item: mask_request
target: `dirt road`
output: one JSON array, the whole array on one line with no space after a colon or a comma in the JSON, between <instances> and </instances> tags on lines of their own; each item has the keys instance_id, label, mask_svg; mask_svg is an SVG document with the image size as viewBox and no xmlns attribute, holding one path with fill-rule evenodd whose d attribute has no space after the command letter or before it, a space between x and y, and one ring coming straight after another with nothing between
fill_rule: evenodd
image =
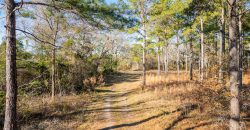
<instances>
[{"instance_id":1,"label":"dirt road","mask_svg":"<svg viewBox=\"0 0 250 130\"><path fill-rule=\"evenodd\" d=\"M196 123L184 124L184 126L181 122L188 123L183 120L190 118L188 115L194 111L197 107L196 105L186 104L185 106L181 105L183 103L179 99L175 99L168 94L170 92L167 90L158 90L156 89L152 91L142 91L140 87L141 79L139 74L129 74L128 73L124 74L116 75L111 81L107 87L102 87L97 90L102 101L96 105L94 105L88 108L89 111L93 111L94 118L78 127L78 129L108 130L116 129L121 130L159 130L182 129L182 126L178 128L178 125L182 125L187 129L196 127ZM201 122L204 124L198 127L200 127L208 125L212 122L209 121L207 122Z\"/></svg>"}]
</instances>

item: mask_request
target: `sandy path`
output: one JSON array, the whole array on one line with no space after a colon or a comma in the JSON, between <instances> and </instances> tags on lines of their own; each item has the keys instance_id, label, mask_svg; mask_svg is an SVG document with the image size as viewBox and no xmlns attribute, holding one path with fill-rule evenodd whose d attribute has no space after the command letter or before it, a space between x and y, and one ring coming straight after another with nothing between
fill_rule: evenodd
<instances>
[{"instance_id":1,"label":"sandy path","mask_svg":"<svg viewBox=\"0 0 250 130\"><path fill-rule=\"evenodd\" d=\"M111 85L107 87L101 87L100 90L105 92L100 94L100 98L102 98L103 99L100 104L99 106L95 106L94 108L89 108L89 110L97 110L93 113L97 113L95 118L92 123L83 129L95 129L106 130L111 129L109 128L118 124L122 121L122 122L126 122L129 117L128 113L130 110L129 105L128 107L127 99L130 94L136 91L137 88L139 88L140 81L139 78L140 75L136 74L124 74L117 76L113 79L111 79Z\"/></svg>"}]
</instances>

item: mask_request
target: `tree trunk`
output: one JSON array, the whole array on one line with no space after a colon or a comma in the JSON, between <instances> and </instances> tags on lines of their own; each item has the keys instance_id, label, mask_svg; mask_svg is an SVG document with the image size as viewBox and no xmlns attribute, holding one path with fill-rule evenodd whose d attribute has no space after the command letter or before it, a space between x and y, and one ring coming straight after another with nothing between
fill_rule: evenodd
<instances>
[{"instance_id":1,"label":"tree trunk","mask_svg":"<svg viewBox=\"0 0 250 130\"><path fill-rule=\"evenodd\" d=\"M146 87L146 36L144 36L143 50L143 77L142 88L143 90L145 85Z\"/></svg>"},{"instance_id":2,"label":"tree trunk","mask_svg":"<svg viewBox=\"0 0 250 130\"><path fill-rule=\"evenodd\" d=\"M16 77L17 79L16 60L16 23L15 12L12 11L15 9L15 4L14 0L5 0L6 8L6 96L5 113L4 130L15 130L17 129L16 114L17 91L17 84Z\"/></svg>"},{"instance_id":3,"label":"tree trunk","mask_svg":"<svg viewBox=\"0 0 250 130\"><path fill-rule=\"evenodd\" d=\"M161 67L159 66L161 66L160 55L160 47L158 47L158 55L157 53L158 61L158 68L157 75L160 76Z\"/></svg>"},{"instance_id":4,"label":"tree trunk","mask_svg":"<svg viewBox=\"0 0 250 130\"><path fill-rule=\"evenodd\" d=\"M200 60L201 64L201 72L200 79L202 83L204 76L204 35L203 22L203 18L200 18L201 30L201 62Z\"/></svg>"},{"instance_id":5,"label":"tree trunk","mask_svg":"<svg viewBox=\"0 0 250 130\"><path fill-rule=\"evenodd\" d=\"M238 45L239 49L239 88L242 88L242 83L243 69L243 61L242 63L243 55L243 51L244 51L243 47L243 43L242 28L242 16L243 15L239 15L239 47ZM242 13L240 9L239 12L240 14Z\"/></svg>"},{"instance_id":6,"label":"tree trunk","mask_svg":"<svg viewBox=\"0 0 250 130\"><path fill-rule=\"evenodd\" d=\"M201 82L201 45L200 43L199 50L200 50L199 59L198 65L199 69L199 79Z\"/></svg>"},{"instance_id":7,"label":"tree trunk","mask_svg":"<svg viewBox=\"0 0 250 130\"><path fill-rule=\"evenodd\" d=\"M165 76L167 76L168 70L168 56L167 47L165 47L164 61L165 72Z\"/></svg>"},{"instance_id":8,"label":"tree trunk","mask_svg":"<svg viewBox=\"0 0 250 130\"><path fill-rule=\"evenodd\" d=\"M186 75L188 72L188 56L189 55L185 54L185 67Z\"/></svg>"},{"instance_id":9,"label":"tree trunk","mask_svg":"<svg viewBox=\"0 0 250 130\"><path fill-rule=\"evenodd\" d=\"M51 90L52 94L51 92L52 96L51 94L52 100L54 100L55 92L55 83L56 85L55 76L55 67L56 69L55 64L55 54L56 56L55 52L55 50L56 52L55 47L53 47L52 58L52 78L51 76L52 80L52 89L51 87L52 91Z\"/></svg>"},{"instance_id":10,"label":"tree trunk","mask_svg":"<svg viewBox=\"0 0 250 130\"><path fill-rule=\"evenodd\" d=\"M246 68L247 66L246 71L248 71L249 67L249 54L247 52L246 57L247 57L247 61L246 65L247 63Z\"/></svg>"},{"instance_id":11,"label":"tree trunk","mask_svg":"<svg viewBox=\"0 0 250 130\"><path fill-rule=\"evenodd\" d=\"M190 61L189 59L190 63L190 68L189 73L190 71L189 76L190 80L193 80L193 50L192 39L189 44L190 48Z\"/></svg>"},{"instance_id":12,"label":"tree trunk","mask_svg":"<svg viewBox=\"0 0 250 130\"><path fill-rule=\"evenodd\" d=\"M140 64L141 63L137 62L137 70L140 70Z\"/></svg>"},{"instance_id":13,"label":"tree trunk","mask_svg":"<svg viewBox=\"0 0 250 130\"><path fill-rule=\"evenodd\" d=\"M229 45L230 57L229 65L230 79L230 84L231 98L232 96L230 103L230 117L231 115L230 122L230 130L240 130L240 106L239 99L240 97L239 92L240 94L239 85L239 54L237 46L238 46L238 39L239 29L238 25L237 8L237 0L230 0L228 4L229 8L228 7L229 13L229 39L230 47Z\"/></svg>"},{"instance_id":14,"label":"tree trunk","mask_svg":"<svg viewBox=\"0 0 250 130\"><path fill-rule=\"evenodd\" d=\"M52 94L51 92L52 96L52 100L54 101L55 92L56 82L56 44L58 32L59 26L59 21L58 18L55 22L56 26L54 30L53 28L54 33L53 46L54 44L53 48L52 57Z\"/></svg>"},{"instance_id":15,"label":"tree trunk","mask_svg":"<svg viewBox=\"0 0 250 130\"><path fill-rule=\"evenodd\" d=\"M215 32L214 39L214 49L216 57L217 58L218 53L218 49L217 36Z\"/></svg>"},{"instance_id":16,"label":"tree trunk","mask_svg":"<svg viewBox=\"0 0 250 130\"><path fill-rule=\"evenodd\" d=\"M214 61L214 60L209 61L211 62L211 65L219 65L216 63L219 63L217 59L219 59L218 54L218 42L217 33L214 33L214 39L213 37L214 41L214 44L213 49L214 47L214 51L215 57L213 58L217 60ZM216 79L217 77L218 79L218 75L216 73L213 77ZM218 73L219 75L219 70Z\"/></svg>"},{"instance_id":17,"label":"tree trunk","mask_svg":"<svg viewBox=\"0 0 250 130\"><path fill-rule=\"evenodd\" d=\"M146 20L146 16L145 12L146 14L145 8L145 4L144 2L140 2L140 14L142 21L141 20L142 25L143 35L143 58L142 56L143 60L143 75L142 88L143 90L146 85L146 49L147 43L146 39L147 37L146 26L146 22L145 24Z\"/></svg>"},{"instance_id":18,"label":"tree trunk","mask_svg":"<svg viewBox=\"0 0 250 130\"><path fill-rule=\"evenodd\" d=\"M164 50L165 52L164 47L162 47L161 49L161 53L162 52L160 56L161 56L161 67L162 65L161 69L162 67L161 71L165 71L165 62L164 64L165 55Z\"/></svg>"},{"instance_id":19,"label":"tree trunk","mask_svg":"<svg viewBox=\"0 0 250 130\"><path fill-rule=\"evenodd\" d=\"M176 62L177 66L177 70L178 82L179 80L179 61L180 63L179 58L180 60L179 53L179 35L177 31L177 62L176 60L177 64Z\"/></svg>"},{"instance_id":20,"label":"tree trunk","mask_svg":"<svg viewBox=\"0 0 250 130\"><path fill-rule=\"evenodd\" d=\"M176 60L177 66L177 72L178 82L179 80L179 72L180 74L179 69L179 46L177 44L177 62Z\"/></svg>"},{"instance_id":21,"label":"tree trunk","mask_svg":"<svg viewBox=\"0 0 250 130\"><path fill-rule=\"evenodd\" d=\"M220 65L219 72L219 83L222 84L224 79L223 72L224 71L223 68L224 68L223 65L223 59L225 52L225 20L224 18L225 14L225 10L223 6L221 12L221 16L220 31L220 47L219 62L219 67ZM222 7L224 4L225 3L222 3Z\"/></svg>"}]
</instances>

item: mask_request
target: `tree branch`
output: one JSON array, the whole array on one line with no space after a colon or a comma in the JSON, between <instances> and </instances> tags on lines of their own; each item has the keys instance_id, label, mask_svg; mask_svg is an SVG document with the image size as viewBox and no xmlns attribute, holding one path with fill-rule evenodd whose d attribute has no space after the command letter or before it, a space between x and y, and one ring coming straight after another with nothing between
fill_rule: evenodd
<instances>
[{"instance_id":1,"label":"tree branch","mask_svg":"<svg viewBox=\"0 0 250 130\"><path fill-rule=\"evenodd\" d=\"M26 5L37 5L50 7L54 8L58 10L62 10L70 12L74 14L79 15L79 14L76 10L72 9L68 9L64 7L57 5L53 4L49 4L40 2L19 2L15 4L17 5L15 6Z\"/></svg>"},{"instance_id":2,"label":"tree branch","mask_svg":"<svg viewBox=\"0 0 250 130\"><path fill-rule=\"evenodd\" d=\"M60 46L57 46L47 41L42 40L38 38L38 37L31 33L20 29L16 29L16 30L21 32L25 34L27 34L33 37L34 38L38 41L43 43L48 44L52 46L60 48ZM5 25L5 27L6 27L6 26Z\"/></svg>"},{"instance_id":3,"label":"tree branch","mask_svg":"<svg viewBox=\"0 0 250 130\"><path fill-rule=\"evenodd\" d=\"M39 75L28 82L17 87L19 88L19 89L27 85L29 85L29 84L37 79L41 78L44 74L45 76L45 73L44 73L40 75Z\"/></svg>"},{"instance_id":4,"label":"tree branch","mask_svg":"<svg viewBox=\"0 0 250 130\"><path fill-rule=\"evenodd\" d=\"M246 10L245 10L236 16L238 16L243 15L248 12L250 11L250 9Z\"/></svg>"}]
</instances>

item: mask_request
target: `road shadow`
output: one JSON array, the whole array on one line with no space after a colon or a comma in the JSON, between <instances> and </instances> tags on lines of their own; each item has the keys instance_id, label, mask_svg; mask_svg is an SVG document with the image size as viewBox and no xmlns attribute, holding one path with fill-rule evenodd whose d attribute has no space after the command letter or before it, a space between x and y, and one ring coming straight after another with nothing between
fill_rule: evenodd
<instances>
[{"instance_id":1,"label":"road shadow","mask_svg":"<svg viewBox=\"0 0 250 130\"><path fill-rule=\"evenodd\" d=\"M137 102L127 105L122 106L110 107L106 107L94 109L92 109L86 110L90 112L98 111L113 110L121 110L125 108L126 107L130 107L130 108L138 106L146 102L140 101L142 102Z\"/></svg>"},{"instance_id":2,"label":"road shadow","mask_svg":"<svg viewBox=\"0 0 250 130\"><path fill-rule=\"evenodd\" d=\"M117 91L107 90L95 88L95 90L94 91L98 93L112 93Z\"/></svg>"},{"instance_id":3,"label":"road shadow","mask_svg":"<svg viewBox=\"0 0 250 130\"><path fill-rule=\"evenodd\" d=\"M61 121L74 119L77 116L81 115L82 119L87 118L87 116L91 113L100 111L104 111L109 110L109 112L132 112L139 111L147 109L151 109L150 108L146 108L133 110L122 110L126 107L135 107L141 104L146 103L142 101L140 102L136 102L128 105L112 107L106 107L94 109L86 109L77 110L77 107L76 109L68 110L71 112L63 113L51 114L50 112L46 111L42 112L32 113L27 116L28 115L19 115L18 118L18 124L22 125L27 124L36 124L40 122L42 122L46 120L61 120ZM86 108L87 108L88 104L85 104Z\"/></svg>"},{"instance_id":4,"label":"road shadow","mask_svg":"<svg viewBox=\"0 0 250 130\"><path fill-rule=\"evenodd\" d=\"M134 126L145 123L146 122L156 118L160 117L164 115L168 115L172 113L176 113L177 112L182 111L182 113L186 113L186 109L193 109L197 108L197 105L191 104L192 105L187 105L189 106L182 107L170 112L163 112L161 113L150 117L136 122L128 123L121 124L107 127L100 129L101 130L109 130L125 127L129 127Z\"/></svg>"},{"instance_id":5,"label":"road shadow","mask_svg":"<svg viewBox=\"0 0 250 130\"><path fill-rule=\"evenodd\" d=\"M201 127L210 125L214 123L215 122L210 121L212 122L207 122L201 123L191 127L184 129L187 130L191 130Z\"/></svg>"},{"instance_id":6,"label":"road shadow","mask_svg":"<svg viewBox=\"0 0 250 130\"><path fill-rule=\"evenodd\" d=\"M139 77L142 75L138 72L130 73L124 73L118 72L120 73L116 73L108 75L105 76L105 86L107 86L108 87L113 85L114 84L125 82L134 82L139 80Z\"/></svg>"},{"instance_id":7,"label":"road shadow","mask_svg":"<svg viewBox=\"0 0 250 130\"><path fill-rule=\"evenodd\" d=\"M138 92L138 90L142 90L139 88L134 88L136 89L132 89L128 91L121 93L116 93L114 94L108 93L105 95L103 95L103 98L107 98L116 99L116 98L129 96L129 95L134 94Z\"/></svg>"},{"instance_id":8,"label":"road shadow","mask_svg":"<svg viewBox=\"0 0 250 130\"><path fill-rule=\"evenodd\" d=\"M122 127L133 126L141 124L153 119L157 118L166 114L170 114L168 113L164 113L166 112L159 114L145 119L137 122L129 123L122 124L108 127L100 129L101 130L108 130L120 128Z\"/></svg>"}]
</instances>

